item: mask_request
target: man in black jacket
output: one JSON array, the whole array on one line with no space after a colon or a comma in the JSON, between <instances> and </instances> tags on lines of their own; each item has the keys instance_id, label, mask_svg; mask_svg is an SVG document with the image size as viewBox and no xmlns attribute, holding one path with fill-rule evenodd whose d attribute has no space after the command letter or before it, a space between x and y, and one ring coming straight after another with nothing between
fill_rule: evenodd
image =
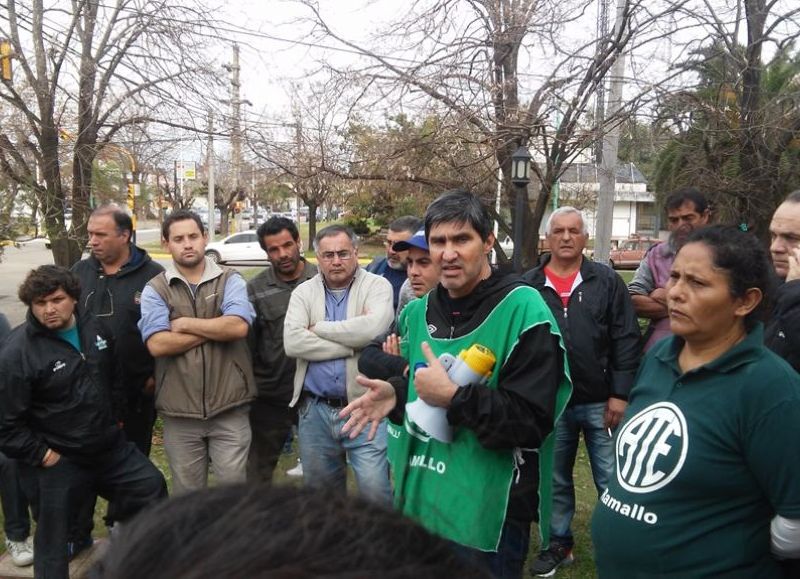
<instances>
[{"instance_id":1,"label":"man in black jacket","mask_svg":"<svg viewBox=\"0 0 800 579\"><path fill-rule=\"evenodd\" d=\"M370 390L343 410L342 415L352 415L345 428L356 433L367 427L374 433L381 418L388 415L394 425L389 450L395 477L395 503L404 512L457 544L464 555L490 570L495 577L521 577L528 548L531 521L537 518L537 507L549 503L546 490L539 487L539 465L547 466L553 448L547 442L555 420L565 405L570 389L565 372L566 360L556 322L536 291L523 283L517 276L505 276L491 269L488 258L494 242L489 215L477 197L466 191L454 191L441 195L426 211L425 228L431 258L441 269L441 283L425 297L410 302L399 319L401 350L414 371L407 379L398 376L386 381L359 376L357 380ZM495 358L490 370L474 382L460 387L451 378L437 352L458 354L476 347ZM452 428L452 440L438 439L411 416L412 405L418 408L421 402L446 419L446 428ZM549 476L541 477L549 488ZM544 498L539 506L539 490Z\"/></svg>"},{"instance_id":2,"label":"man in black jacket","mask_svg":"<svg viewBox=\"0 0 800 579\"><path fill-rule=\"evenodd\" d=\"M539 290L558 322L566 345L574 392L567 409L557 423L553 476L554 492L549 546L545 546L532 568L536 576L551 576L558 566L571 563L573 542L571 523L575 510L573 469L581 432L586 443L598 496L605 489L614 464L614 453L611 433L622 418L641 354L638 322L628 290L621 278L608 266L585 259L582 253L588 238L585 219L579 210L567 206L554 210L546 225L546 235L552 256L541 265L525 274L524 279Z\"/></svg>"},{"instance_id":3,"label":"man in black jacket","mask_svg":"<svg viewBox=\"0 0 800 579\"><path fill-rule=\"evenodd\" d=\"M133 444L127 442L115 418L119 402L113 337L91 315L76 320L75 311L80 292L77 276L62 267L45 265L31 272L20 287L19 297L29 308L26 322L13 331L0 354L0 451L19 461L21 479L25 488L38 488L38 518L34 541L35 550L34 571L37 578L68 579L67 537L69 524L77 505L85 504L85 495L94 492L116 502L118 520L124 520L167 494L163 476Z\"/></svg>"},{"instance_id":4,"label":"man in black jacket","mask_svg":"<svg viewBox=\"0 0 800 579\"><path fill-rule=\"evenodd\" d=\"M774 308L765 329L765 344L792 365L800 373L800 191L795 191L789 195L774 213L770 226L771 241L770 251L775 272L781 283L777 289L774 301Z\"/></svg>"},{"instance_id":5,"label":"man in black jacket","mask_svg":"<svg viewBox=\"0 0 800 579\"><path fill-rule=\"evenodd\" d=\"M79 314L88 313L103 320L112 332L119 352L125 353L120 358L123 385L126 395L120 417L127 439L135 444L147 456L150 452L153 426L155 421L154 397L154 361L143 342L137 325L141 316L140 307L141 293L147 282L165 269L152 260L146 251L131 243L132 227L131 217L117 205L103 205L92 211L87 226L91 255L75 264L72 269L80 278L81 294L78 307Z\"/></svg>"}]
</instances>

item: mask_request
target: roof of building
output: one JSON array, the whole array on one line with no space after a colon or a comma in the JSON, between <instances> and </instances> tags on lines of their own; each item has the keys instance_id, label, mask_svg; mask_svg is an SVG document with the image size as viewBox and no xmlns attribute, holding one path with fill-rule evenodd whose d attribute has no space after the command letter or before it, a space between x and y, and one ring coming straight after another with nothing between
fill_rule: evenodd
<instances>
[{"instance_id":1,"label":"roof of building","mask_svg":"<svg viewBox=\"0 0 800 579\"><path fill-rule=\"evenodd\" d=\"M573 163L567 167L559 180L563 183L594 183L598 182L599 170L596 164L592 163ZM639 169L632 163L622 163L617 165L616 170L616 179L617 183L647 183L646 179Z\"/></svg>"}]
</instances>

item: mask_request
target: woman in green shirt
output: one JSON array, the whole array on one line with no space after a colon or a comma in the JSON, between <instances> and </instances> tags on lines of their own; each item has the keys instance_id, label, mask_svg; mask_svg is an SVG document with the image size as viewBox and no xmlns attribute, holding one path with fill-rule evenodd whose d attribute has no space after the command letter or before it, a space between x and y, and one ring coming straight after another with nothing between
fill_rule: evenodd
<instances>
[{"instance_id":1,"label":"woman in green shirt","mask_svg":"<svg viewBox=\"0 0 800 579\"><path fill-rule=\"evenodd\" d=\"M599 576L612 579L671 577L781 578L782 574L776 557L800 557L800 377L788 364L763 346L763 326L757 320L772 274L766 252L755 237L730 227L715 226L695 231L675 258L666 295L673 336L658 343L643 360L629 402L625 420L615 436L616 471L594 512L592 527Z\"/></svg>"}]
</instances>

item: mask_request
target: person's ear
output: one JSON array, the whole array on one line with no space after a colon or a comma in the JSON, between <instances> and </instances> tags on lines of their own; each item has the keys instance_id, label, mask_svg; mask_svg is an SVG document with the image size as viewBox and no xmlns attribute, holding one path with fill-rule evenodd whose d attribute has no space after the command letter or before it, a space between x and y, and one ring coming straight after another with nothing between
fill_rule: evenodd
<instances>
[{"instance_id":1,"label":"person's ear","mask_svg":"<svg viewBox=\"0 0 800 579\"><path fill-rule=\"evenodd\" d=\"M763 298L762 291L758 288L749 288L740 299L740 305L735 309L735 314L743 318L749 314L759 305Z\"/></svg>"}]
</instances>

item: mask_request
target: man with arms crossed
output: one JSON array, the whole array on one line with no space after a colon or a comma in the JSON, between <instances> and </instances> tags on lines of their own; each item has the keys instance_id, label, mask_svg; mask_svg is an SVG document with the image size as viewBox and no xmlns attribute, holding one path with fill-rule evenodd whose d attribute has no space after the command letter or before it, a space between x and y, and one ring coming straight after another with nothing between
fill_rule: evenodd
<instances>
[{"instance_id":1,"label":"man with arms crossed","mask_svg":"<svg viewBox=\"0 0 800 579\"><path fill-rule=\"evenodd\" d=\"M320 273L296 288L290 299L284 325L284 346L287 355L297 359L292 405L299 404L298 430L300 455L306 485L345 492L346 472L345 452L354 472L360 493L371 501L388 503L391 499L386 448L386 427L382 424L374 440L367 440L366 433L351 440L341 431L344 421L337 414L347 403L362 394L365 389L355 381L360 351L376 336L386 331L393 319L392 288L386 279L361 269L358 264L357 238L351 229L335 224L318 231L314 242Z\"/></svg>"},{"instance_id":2,"label":"man with arms crossed","mask_svg":"<svg viewBox=\"0 0 800 579\"><path fill-rule=\"evenodd\" d=\"M537 518L537 505L545 541L549 527L545 514L550 504L552 445L549 435L570 394L565 355L557 324L538 292L515 276L505 276L491 269L488 259L494 240L489 214L476 196L463 190L444 193L427 208L424 226L432 260L441 270L441 283L425 297L408 303L398 323L402 351L411 370L407 380L392 377L391 382L360 377L358 381L370 391L347 406L342 415L352 414L346 427L355 435L367 427L374 433L381 418L391 413L390 454L394 477L395 505L404 513L457 544L464 555L490 570L495 577L521 577L529 543L530 523ZM455 357L468 350L479 351L490 370L463 388L453 382L439 359L444 353ZM451 441L434 438L410 416L410 408L421 401L445 414L453 435Z\"/></svg>"},{"instance_id":3,"label":"man with arms crossed","mask_svg":"<svg viewBox=\"0 0 800 579\"><path fill-rule=\"evenodd\" d=\"M283 342L284 319L292 292L298 285L317 275L317 268L302 257L299 232L295 223L284 217L272 217L258 228L257 235L261 246L267 254L270 266L247 283L248 294L257 314L253 324L250 341L258 398L251 404L250 415L252 438L248 463L248 481L270 483L283 446L297 414L296 408L290 407L294 387L295 361L285 354Z\"/></svg>"},{"instance_id":4,"label":"man with arms crossed","mask_svg":"<svg viewBox=\"0 0 800 579\"><path fill-rule=\"evenodd\" d=\"M581 433L586 444L598 497L605 489L614 467L614 449L611 432L622 419L641 354L639 325L625 283L610 267L584 258L583 253L589 235L583 213L573 207L565 206L555 210L547 221L545 233L551 252L550 257L542 264L524 275L524 279L538 289L558 322L565 341L573 387L573 393L566 410L556 424L553 481L553 509L550 530L550 544L543 549L531 570L539 577L551 577L558 567L572 561L573 538L571 524L575 511L575 494L573 471Z\"/></svg>"},{"instance_id":5,"label":"man with arms crossed","mask_svg":"<svg viewBox=\"0 0 800 579\"><path fill-rule=\"evenodd\" d=\"M256 396L250 356L246 338L255 313L248 299L244 280L235 270L220 266L204 256L207 236L200 217L191 211L179 210L168 215L162 226L162 244L172 255L173 267L150 281L142 293L142 316L140 324L143 339L156 361L156 408L162 416L164 428L164 446L172 474L173 492L181 493L207 486L209 460L217 481L223 483L244 482L251 435L249 420L249 404Z\"/></svg>"},{"instance_id":6,"label":"man with arms crossed","mask_svg":"<svg viewBox=\"0 0 800 579\"><path fill-rule=\"evenodd\" d=\"M628 287L637 316L651 319L650 325L645 335L644 351L648 350L655 342L671 334L666 305L666 287L675 255L685 242L691 232L708 224L710 217L710 211L705 196L695 188L684 188L676 191L668 196L666 204L670 237L668 242L655 245L646 254Z\"/></svg>"}]
</instances>

